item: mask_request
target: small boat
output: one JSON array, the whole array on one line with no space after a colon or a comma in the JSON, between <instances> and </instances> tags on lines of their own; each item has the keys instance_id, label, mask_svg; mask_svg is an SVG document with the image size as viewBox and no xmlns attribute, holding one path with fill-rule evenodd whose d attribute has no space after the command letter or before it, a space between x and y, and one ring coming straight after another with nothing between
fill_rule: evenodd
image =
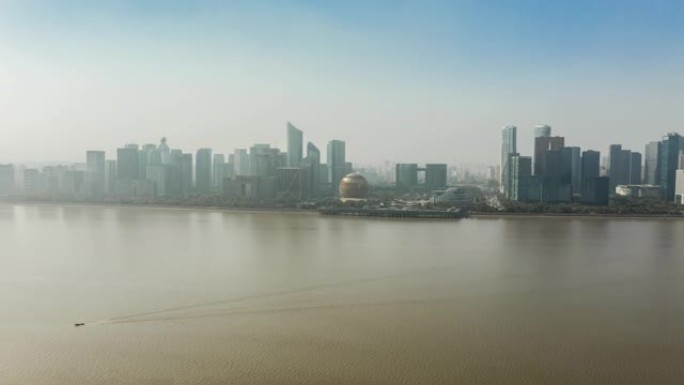
<instances>
[{"instance_id":1,"label":"small boat","mask_svg":"<svg viewBox=\"0 0 684 385\"><path fill-rule=\"evenodd\" d=\"M84 323L75 323L74 326L77 327L83 326L86 324Z\"/></svg>"}]
</instances>

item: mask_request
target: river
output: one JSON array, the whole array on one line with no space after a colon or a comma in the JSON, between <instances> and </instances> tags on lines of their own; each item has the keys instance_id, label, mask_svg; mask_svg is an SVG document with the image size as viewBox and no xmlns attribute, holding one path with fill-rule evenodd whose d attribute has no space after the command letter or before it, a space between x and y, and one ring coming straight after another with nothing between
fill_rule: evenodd
<instances>
[{"instance_id":1,"label":"river","mask_svg":"<svg viewBox=\"0 0 684 385\"><path fill-rule=\"evenodd\" d=\"M492 218L453 220L401 220L331 217L297 213L233 212L188 209L62 205L0 204L0 383L5 384L420 384L678 384L684 383L684 227L684 220L666 219L566 218Z\"/></svg>"}]
</instances>

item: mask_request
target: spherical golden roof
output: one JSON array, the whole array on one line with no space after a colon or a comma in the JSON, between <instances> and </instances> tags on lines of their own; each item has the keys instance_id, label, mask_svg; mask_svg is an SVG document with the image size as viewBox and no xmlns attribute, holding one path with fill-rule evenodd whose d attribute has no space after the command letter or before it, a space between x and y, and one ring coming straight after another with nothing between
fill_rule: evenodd
<instances>
[{"instance_id":1,"label":"spherical golden roof","mask_svg":"<svg viewBox=\"0 0 684 385\"><path fill-rule=\"evenodd\" d=\"M363 199L368 195L369 187L367 180L359 173L351 173L342 178L339 185L339 193L342 198Z\"/></svg>"}]
</instances>

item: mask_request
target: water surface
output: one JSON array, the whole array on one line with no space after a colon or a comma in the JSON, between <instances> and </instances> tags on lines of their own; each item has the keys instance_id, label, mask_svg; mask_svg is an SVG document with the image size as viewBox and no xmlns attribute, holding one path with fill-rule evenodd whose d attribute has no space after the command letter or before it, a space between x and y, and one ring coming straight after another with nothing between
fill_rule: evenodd
<instances>
[{"instance_id":1,"label":"water surface","mask_svg":"<svg viewBox=\"0 0 684 385\"><path fill-rule=\"evenodd\" d=\"M684 221L661 219L520 218L429 221L325 217L310 214L223 212L158 208L39 205L0 205L0 384L394 384L682 384L684 376L684 258ZM74 322L99 322L75 329Z\"/></svg>"}]
</instances>

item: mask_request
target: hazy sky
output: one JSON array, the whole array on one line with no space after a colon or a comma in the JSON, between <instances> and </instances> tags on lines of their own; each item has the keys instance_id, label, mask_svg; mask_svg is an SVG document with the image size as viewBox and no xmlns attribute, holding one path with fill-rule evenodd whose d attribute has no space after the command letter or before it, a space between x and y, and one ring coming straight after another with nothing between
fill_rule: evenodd
<instances>
[{"instance_id":1,"label":"hazy sky","mask_svg":"<svg viewBox=\"0 0 684 385\"><path fill-rule=\"evenodd\" d=\"M497 163L501 125L518 124L520 151L531 155L532 125L543 122L552 125L555 134L566 136L566 144L602 150L615 141L635 150L671 131L680 131L684 101L684 1L516 0L426 0L264 1L0 0L0 161L84 161L86 149L103 149L113 158L115 148L129 142L155 142L167 135L171 147L193 152L202 146L226 153L259 141L286 147L285 124L288 120L304 131L305 141L314 141L323 151L329 139L347 140L348 159L358 163L389 161Z\"/></svg>"}]
</instances>

